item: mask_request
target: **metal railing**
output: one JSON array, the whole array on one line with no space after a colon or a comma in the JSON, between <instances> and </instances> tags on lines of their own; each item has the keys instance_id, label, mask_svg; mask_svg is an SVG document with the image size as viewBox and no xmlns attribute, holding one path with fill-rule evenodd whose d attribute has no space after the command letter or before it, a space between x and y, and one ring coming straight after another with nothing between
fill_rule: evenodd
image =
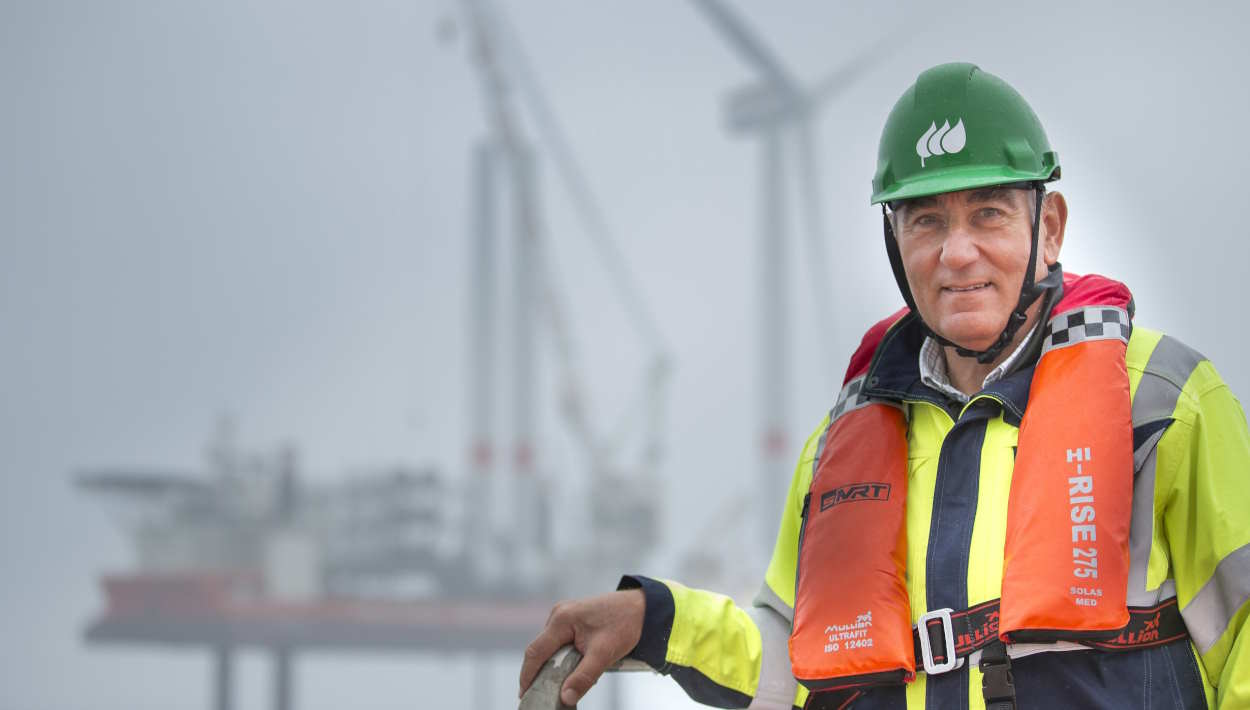
<instances>
[{"instance_id":1,"label":"metal railing","mask_svg":"<svg viewBox=\"0 0 1250 710\"><path fill-rule=\"evenodd\" d=\"M519 710L575 710L575 706L568 706L561 702L559 694L564 682L573 671L581 660L582 654L569 644L558 650L543 666L533 682L520 701ZM630 659L622 659L608 668L606 672L652 672L651 668L641 661Z\"/></svg>"}]
</instances>

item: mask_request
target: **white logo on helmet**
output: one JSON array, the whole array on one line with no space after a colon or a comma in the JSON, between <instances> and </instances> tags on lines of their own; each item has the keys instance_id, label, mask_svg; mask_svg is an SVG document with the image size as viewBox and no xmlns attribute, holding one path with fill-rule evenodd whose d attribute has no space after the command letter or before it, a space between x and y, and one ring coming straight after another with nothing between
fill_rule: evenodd
<instances>
[{"instance_id":1,"label":"white logo on helmet","mask_svg":"<svg viewBox=\"0 0 1250 710\"><path fill-rule=\"evenodd\" d=\"M916 145L916 151L921 159L922 168L925 167L925 159L934 156L958 153L966 146L966 131L961 118L954 127L950 126L949 121L945 121L942 127L938 128L935 122L931 124L930 128L920 137Z\"/></svg>"}]
</instances>

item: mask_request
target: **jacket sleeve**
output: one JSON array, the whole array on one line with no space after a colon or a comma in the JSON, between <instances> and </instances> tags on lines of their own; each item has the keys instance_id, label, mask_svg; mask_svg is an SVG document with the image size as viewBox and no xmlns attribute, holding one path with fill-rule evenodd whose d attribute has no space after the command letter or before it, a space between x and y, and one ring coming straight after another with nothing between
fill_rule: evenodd
<instances>
[{"instance_id":1,"label":"jacket sleeve","mask_svg":"<svg viewBox=\"0 0 1250 710\"><path fill-rule=\"evenodd\" d=\"M1208 361L1200 360L1182 384L1171 426L1159 444L1161 478L1156 487L1156 525L1162 524L1179 604L1208 684L1215 687L1216 708L1250 708L1250 603L1250 435L1242 407Z\"/></svg>"},{"instance_id":2,"label":"jacket sleeve","mask_svg":"<svg viewBox=\"0 0 1250 710\"><path fill-rule=\"evenodd\" d=\"M807 691L796 683L790 668L788 642L793 616L795 570L802 501L810 486L813 465L827 426L827 417L806 442L788 492L775 547L762 587L749 608L738 607L728 596L690 588L676 582L634 575L623 577L619 588L642 588L647 602L642 637L631 656L647 663L659 673L671 675L691 698L706 705L727 708L762 708L782 710L802 706Z\"/></svg>"}]
</instances>

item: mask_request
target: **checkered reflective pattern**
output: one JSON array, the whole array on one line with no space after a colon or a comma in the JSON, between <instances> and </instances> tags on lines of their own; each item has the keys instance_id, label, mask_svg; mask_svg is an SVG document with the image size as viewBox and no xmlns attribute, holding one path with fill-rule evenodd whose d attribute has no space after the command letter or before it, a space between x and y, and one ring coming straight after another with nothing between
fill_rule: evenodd
<instances>
[{"instance_id":1,"label":"checkered reflective pattern","mask_svg":"<svg viewBox=\"0 0 1250 710\"><path fill-rule=\"evenodd\" d=\"M859 396L867 376L862 375L847 383L840 392L836 403L830 415L830 422L834 421L844 414L869 404L869 401Z\"/></svg>"},{"instance_id":2,"label":"checkered reflective pattern","mask_svg":"<svg viewBox=\"0 0 1250 710\"><path fill-rule=\"evenodd\" d=\"M1124 309L1106 306L1089 306L1066 312L1051 319L1048 325L1048 331L1043 343L1043 353L1056 349L1087 341L1118 338L1127 344L1131 333L1131 325L1128 314Z\"/></svg>"}]
</instances>

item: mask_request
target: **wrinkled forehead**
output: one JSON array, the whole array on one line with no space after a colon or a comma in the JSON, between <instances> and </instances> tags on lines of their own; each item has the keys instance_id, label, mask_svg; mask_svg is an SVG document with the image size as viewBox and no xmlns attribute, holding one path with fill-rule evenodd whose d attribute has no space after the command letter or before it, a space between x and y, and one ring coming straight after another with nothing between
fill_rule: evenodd
<instances>
[{"instance_id":1,"label":"wrinkled forehead","mask_svg":"<svg viewBox=\"0 0 1250 710\"><path fill-rule=\"evenodd\" d=\"M892 211L899 212L911 209L942 206L947 207L986 204L996 204L1023 208L1026 204L1030 186L1026 186L1011 184L943 193L892 202L889 206Z\"/></svg>"}]
</instances>

